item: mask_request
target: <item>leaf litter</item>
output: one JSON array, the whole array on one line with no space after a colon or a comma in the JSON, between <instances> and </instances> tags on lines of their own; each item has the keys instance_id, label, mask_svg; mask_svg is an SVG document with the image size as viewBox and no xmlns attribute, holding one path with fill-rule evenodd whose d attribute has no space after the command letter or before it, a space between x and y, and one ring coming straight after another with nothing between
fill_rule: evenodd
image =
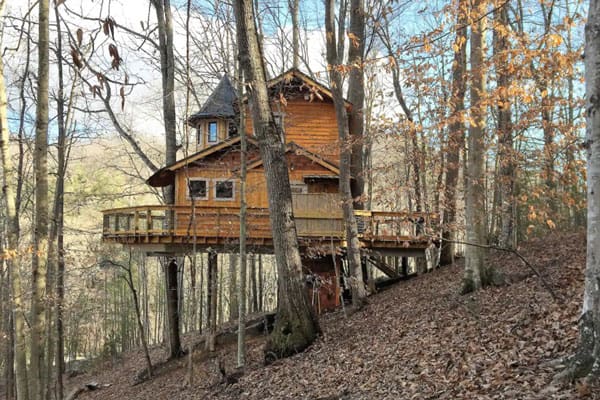
<instances>
[{"instance_id":1,"label":"leaf litter","mask_svg":"<svg viewBox=\"0 0 600 400\"><path fill-rule=\"evenodd\" d=\"M124 355L120 363L99 367L96 372L74 378L67 382L68 388L92 380L112 385L105 389L80 395L81 399L312 399L318 400L351 399L600 399L600 393L580 382L561 387L551 382L562 359L573 352L578 340L577 322L581 307L585 261L585 234L580 233L555 234L523 243L518 250L535 266L563 300L555 302L540 281L516 256L503 252L491 252L487 261L505 274L509 283L505 286L490 288L465 296L458 295L462 271L462 262L397 284L385 291L372 296L364 309L345 319L341 311L324 315L321 319L322 335L307 351L265 367L262 363L263 338L252 339L248 344L247 367L244 375L232 384L225 384L218 367L221 362L229 373L235 370L235 344L220 348L211 357L196 355L192 385L188 384L187 358L180 361L178 367L141 385L131 386L132 378L144 365L141 351ZM159 361L167 355L163 348L152 349L152 360ZM189 335L186 340L199 340Z\"/></svg>"}]
</instances>

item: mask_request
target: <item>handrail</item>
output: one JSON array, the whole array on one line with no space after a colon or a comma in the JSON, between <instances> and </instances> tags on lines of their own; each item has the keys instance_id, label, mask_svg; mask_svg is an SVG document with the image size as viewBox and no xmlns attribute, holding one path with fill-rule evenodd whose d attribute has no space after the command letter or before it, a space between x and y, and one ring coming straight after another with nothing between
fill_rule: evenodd
<instances>
[{"instance_id":1,"label":"handrail","mask_svg":"<svg viewBox=\"0 0 600 400\"><path fill-rule=\"evenodd\" d=\"M149 237L170 235L179 236L188 236L194 231L203 236L229 238L239 237L239 207L218 207L167 205L142 205L144 206L126 207L103 210L103 235L107 237L133 236L144 236ZM432 232L432 226L437 223L437 215L433 213L415 212L399 212L364 210L355 210L361 238L369 240L387 240L425 237ZM318 210L300 209L295 211L298 235L302 237L327 237L331 236L344 240L345 236L344 222L341 210ZM270 237L271 233L268 208L248 208L249 237Z\"/></svg>"}]
</instances>

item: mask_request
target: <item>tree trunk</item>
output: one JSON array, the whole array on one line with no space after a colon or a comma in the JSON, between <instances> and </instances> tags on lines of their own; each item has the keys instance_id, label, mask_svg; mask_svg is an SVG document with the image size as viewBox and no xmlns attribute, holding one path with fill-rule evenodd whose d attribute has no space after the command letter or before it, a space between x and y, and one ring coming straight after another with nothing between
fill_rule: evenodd
<instances>
[{"instance_id":1,"label":"tree trunk","mask_svg":"<svg viewBox=\"0 0 600 400\"><path fill-rule=\"evenodd\" d=\"M252 292L251 301L252 306L251 309L254 314L258 309L257 283L256 274L256 261L257 255L253 253L251 257L250 268L250 276L251 294Z\"/></svg>"},{"instance_id":2,"label":"tree trunk","mask_svg":"<svg viewBox=\"0 0 600 400\"><path fill-rule=\"evenodd\" d=\"M229 255L229 284L228 288L229 294L229 322L238 319L239 307L238 303L239 299L237 293L237 272L238 256L234 252Z\"/></svg>"},{"instance_id":3,"label":"tree trunk","mask_svg":"<svg viewBox=\"0 0 600 400\"><path fill-rule=\"evenodd\" d=\"M361 308L366 300L366 289L364 284L361 264L360 249L357 224L353 209L353 198L351 188L352 147L349 138L348 118L342 91L342 77L339 69L340 59L336 45L335 28L334 1L328 0L326 4L325 20L327 44L327 61L329 65L329 72L338 129L338 133L340 144L340 166L339 187L341 195L343 214L347 244L347 257L351 274L351 286L353 306L357 309Z\"/></svg>"},{"instance_id":4,"label":"tree trunk","mask_svg":"<svg viewBox=\"0 0 600 400\"><path fill-rule=\"evenodd\" d=\"M597 380L600 375L600 227L600 77L600 71L597 67L600 62L600 0L590 0L588 18L585 28L585 71L586 93L586 137L585 146L587 153L587 260L586 266L582 313L579 323L579 344L576 354L572 357L566 370L559 374L560 379L567 380L587 376Z\"/></svg>"},{"instance_id":5,"label":"tree trunk","mask_svg":"<svg viewBox=\"0 0 600 400\"><path fill-rule=\"evenodd\" d=\"M258 311L264 311L263 302L264 293L263 270L263 259L262 254L258 254L258 269L257 273L258 277Z\"/></svg>"},{"instance_id":6,"label":"tree trunk","mask_svg":"<svg viewBox=\"0 0 600 400\"><path fill-rule=\"evenodd\" d=\"M275 257L277 262L279 299L277 317L273 331L265 347L265 360L269 361L294 354L303 350L313 342L320 330L316 317L308 300L303 280L302 267L292 206L292 198L285 152L281 142L278 129L274 121L269 101L263 59L251 0L241 0L233 3L236 19L240 62L250 89L250 100L254 130L258 139L261 157L264 163Z\"/></svg>"},{"instance_id":7,"label":"tree trunk","mask_svg":"<svg viewBox=\"0 0 600 400\"><path fill-rule=\"evenodd\" d=\"M206 346L209 351L214 351L215 347L215 341L217 317L217 309L218 297L217 299L218 252L210 251L208 255L208 265L207 288L207 314L208 328Z\"/></svg>"},{"instance_id":8,"label":"tree trunk","mask_svg":"<svg viewBox=\"0 0 600 400\"><path fill-rule=\"evenodd\" d=\"M19 224L15 199L15 194L10 175L12 164L9 150L8 109L4 76L4 66L2 57L0 57L0 149L2 165L2 189L5 201L7 224L8 247L7 251L13 252L14 257L5 260L10 276L10 290L12 313L15 347L14 351L15 357L15 375L17 398L21 400L29 400L28 389L25 332L23 301L22 294L21 277L18 260L19 234ZM0 8L0 15L3 15L3 1Z\"/></svg>"},{"instance_id":9,"label":"tree trunk","mask_svg":"<svg viewBox=\"0 0 600 400\"><path fill-rule=\"evenodd\" d=\"M160 60L162 80L163 117L165 129L165 165L173 164L176 160L176 120L174 75L175 69L172 18L170 0L151 0L156 12L159 41ZM166 273L174 279L173 286L167 289L168 294L169 326L170 332L169 337L170 357L179 357L184 353L181 347L180 338L179 316L176 315L179 295L177 284L177 271L176 264L169 262ZM165 188L163 192L165 203L170 205L175 203L174 185ZM169 227L173 226L174 215L170 212L166 219ZM175 300L175 309L170 308ZM175 272L171 271L175 264ZM177 324L170 323L177 320Z\"/></svg>"},{"instance_id":10,"label":"tree trunk","mask_svg":"<svg viewBox=\"0 0 600 400\"><path fill-rule=\"evenodd\" d=\"M496 73L497 77L498 143L499 181L498 188L500 212L500 231L498 237L498 242L501 247L512 247L512 235L514 224L513 212L514 192L515 155L513 148L513 133L511 109L511 103L509 93L511 77L508 67L509 59L510 43L507 36L509 31L508 12L508 4L504 3L496 12L494 28L494 52Z\"/></svg>"},{"instance_id":11,"label":"tree trunk","mask_svg":"<svg viewBox=\"0 0 600 400\"><path fill-rule=\"evenodd\" d=\"M32 265L32 299L30 323L31 327L30 360L30 394L34 400L43 399L42 374L44 355L44 337L45 317L46 275L48 248L48 165L47 161L48 151L48 113L49 57L49 5L48 0L40 0L39 5L38 73L37 92L35 150L34 156L35 178L35 217L34 240L34 253Z\"/></svg>"},{"instance_id":12,"label":"tree trunk","mask_svg":"<svg viewBox=\"0 0 600 400\"><path fill-rule=\"evenodd\" d=\"M292 42L293 64L293 68L298 70L300 62L300 56L299 52L300 44L299 46L300 38L299 13L299 0L288 0L288 4L290 11L292 19Z\"/></svg>"},{"instance_id":13,"label":"tree trunk","mask_svg":"<svg viewBox=\"0 0 600 400\"><path fill-rule=\"evenodd\" d=\"M165 266L166 297L167 309L168 331L169 353L169 358L172 359L180 357L185 354L181 346L180 333L180 317L179 313L178 278L177 280L178 271L178 267L177 263L174 259L167 262Z\"/></svg>"},{"instance_id":14,"label":"tree trunk","mask_svg":"<svg viewBox=\"0 0 600 400\"><path fill-rule=\"evenodd\" d=\"M445 204L443 208L442 246L440 256L440 265L452 264L454 260L455 249L454 242L457 230L456 223L456 189L458 181L461 151L464 146L465 137L464 112L464 101L466 90L466 48L467 32L466 28L467 16L467 4L465 0L460 0L456 9L457 14L456 25L458 27L454 44L454 60L452 66L452 78L449 133L448 142L446 149L446 168L444 200Z\"/></svg>"},{"instance_id":15,"label":"tree trunk","mask_svg":"<svg viewBox=\"0 0 600 400\"><path fill-rule=\"evenodd\" d=\"M238 300L238 327L237 350L237 367L244 367L246 362L245 330L246 310L247 299L246 294L247 264L247 250L246 246L247 226L247 212L246 191L247 169L247 139L245 127L246 117L244 107L240 107L239 116L239 130L241 137L240 170L240 237L239 258L240 262L239 281L237 296ZM243 72L240 67L238 74L238 98L241 99L244 95L244 85Z\"/></svg>"},{"instance_id":16,"label":"tree trunk","mask_svg":"<svg viewBox=\"0 0 600 400\"><path fill-rule=\"evenodd\" d=\"M148 375L149 378L152 377L152 365L149 353L147 341L144 331L145 330L143 325L139 301L136 288L134 284L133 277L131 269L132 268L131 261L131 252L130 254L130 261L127 267L127 283L130 289L132 295L132 299L134 303L134 307L135 311L136 319L140 335L146 363Z\"/></svg>"},{"instance_id":17,"label":"tree trunk","mask_svg":"<svg viewBox=\"0 0 600 400\"><path fill-rule=\"evenodd\" d=\"M485 217L485 195L484 168L485 146L485 120L486 108L484 96L485 92L484 53L484 43L486 0L474 0L472 11L473 22L470 46L471 78L470 98L471 102L471 123L469 128L467 165L465 173L466 179L465 213L466 217L466 241L476 246L467 246L465 252L465 268L461 293L468 293L479 289L487 283L487 275L484 263L484 249L476 245L485 245L486 222Z\"/></svg>"},{"instance_id":18,"label":"tree trunk","mask_svg":"<svg viewBox=\"0 0 600 400\"><path fill-rule=\"evenodd\" d=\"M349 33L353 38L348 49L348 63L351 67L348 84L348 101L352 104L352 108L348 114L348 118L349 138L351 146L351 161L350 173L353 178L351 182L351 191L354 207L361 210L364 206L364 202L361 198L364 191L363 157L364 137L364 108L365 98L364 75L363 62L364 64L366 34L365 31L365 12L363 0L352 0L350 6L350 14Z\"/></svg>"}]
</instances>

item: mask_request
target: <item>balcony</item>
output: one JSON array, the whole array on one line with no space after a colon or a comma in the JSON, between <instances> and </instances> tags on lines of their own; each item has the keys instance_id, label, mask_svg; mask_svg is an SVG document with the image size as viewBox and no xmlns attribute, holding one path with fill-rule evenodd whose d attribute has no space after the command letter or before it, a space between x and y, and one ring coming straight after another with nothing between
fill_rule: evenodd
<instances>
[{"instance_id":1,"label":"balcony","mask_svg":"<svg viewBox=\"0 0 600 400\"><path fill-rule=\"evenodd\" d=\"M103 211L103 241L132 245L149 245L154 244L192 246L233 245L239 242L240 225L239 208L213 207L205 207L199 204L192 206L160 206L154 205L112 209ZM430 245L436 223L436 216L429 213L417 213L356 210L361 246L368 248L386 248L423 249ZM345 246L345 233L342 212L337 194L294 194L294 212L298 236L301 246L330 246L332 242L337 246ZM272 233L270 228L269 211L263 208L247 208L247 244L267 247L272 246Z\"/></svg>"}]
</instances>

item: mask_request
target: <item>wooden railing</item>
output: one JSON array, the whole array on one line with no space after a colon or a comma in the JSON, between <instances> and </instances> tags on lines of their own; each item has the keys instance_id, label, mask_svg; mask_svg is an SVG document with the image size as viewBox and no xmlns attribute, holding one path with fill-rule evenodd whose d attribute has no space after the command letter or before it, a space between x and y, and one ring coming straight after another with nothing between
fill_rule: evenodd
<instances>
[{"instance_id":1,"label":"wooden railing","mask_svg":"<svg viewBox=\"0 0 600 400\"><path fill-rule=\"evenodd\" d=\"M239 237L240 221L238 208L187 206L156 206L152 205L114 209L103 211L103 236L108 237L152 237L161 236L235 238ZM305 238L328 237L343 239L345 234L343 217L337 194L294 194L294 213L298 235ZM359 233L362 238L373 240L392 240L416 238L432 234L437 219L432 214L424 213L392 212L357 210L355 213L359 227ZM250 207L247 211L247 233L249 238L272 238L268 209Z\"/></svg>"}]
</instances>

